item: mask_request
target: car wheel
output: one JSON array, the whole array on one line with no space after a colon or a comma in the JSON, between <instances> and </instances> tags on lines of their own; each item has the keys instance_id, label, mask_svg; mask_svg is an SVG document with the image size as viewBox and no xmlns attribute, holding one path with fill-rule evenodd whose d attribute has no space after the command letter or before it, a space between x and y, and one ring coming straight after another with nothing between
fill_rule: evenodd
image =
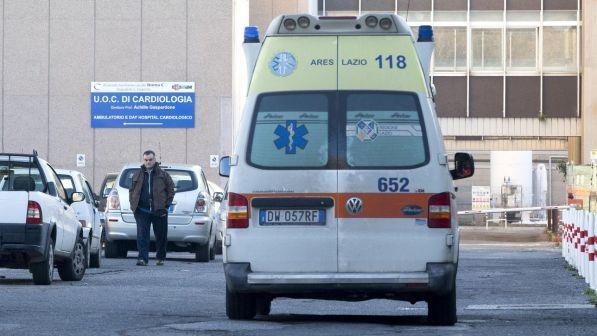
<instances>
[{"instance_id":1,"label":"car wheel","mask_svg":"<svg viewBox=\"0 0 597 336\"><path fill-rule=\"evenodd\" d=\"M87 243L85 249L86 268L90 268L91 252L91 236L90 236L87 241Z\"/></svg>"},{"instance_id":2,"label":"car wheel","mask_svg":"<svg viewBox=\"0 0 597 336\"><path fill-rule=\"evenodd\" d=\"M119 258L127 258L128 252L127 243L126 241L122 241L120 242L119 243Z\"/></svg>"},{"instance_id":3,"label":"car wheel","mask_svg":"<svg viewBox=\"0 0 597 336\"><path fill-rule=\"evenodd\" d=\"M210 260L210 249L209 244L204 244L206 245L198 245L198 247L195 253L195 260L198 262L209 262Z\"/></svg>"},{"instance_id":4,"label":"car wheel","mask_svg":"<svg viewBox=\"0 0 597 336\"><path fill-rule=\"evenodd\" d=\"M89 264L90 268L100 268L101 264L101 241L100 244L97 250L97 253L91 253L90 256L90 260Z\"/></svg>"},{"instance_id":5,"label":"car wheel","mask_svg":"<svg viewBox=\"0 0 597 336\"><path fill-rule=\"evenodd\" d=\"M74 250L70 259L58 265L58 270L60 278L64 281L80 281L83 277L85 273L87 266L87 262L86 258L87 252L87 247L80 236L75 243Z\"/></svg>"},{"instance_id":6,"label":"car wheel","mask_svg":"<svg viewBox=\"0 0 597 336\"><path fill-rule=\"evenodd\" d=\"M100 251L103 247L104 249L107 241L106 238L105 230L102 230L101 234L100 243Z\"/></svg>"},{"instance_id":7,"label":"car wheel","mask_svg":"<svg viewBox=\"0 0 597 336\"><path fill-rule=\"evenodd\" d=\"M256 314L259 315L266 316L270 314L271 308L272 299L271 299L267 297L260 297L256 299Z\"/></svg>"},{"instance_id":8,"label":"car wheel","mask_svg":"<svg viewBox=\"0 0 597 336\"><path fill-rule=\"evenodd\" d=\"M217 255L221 255L222 253L222 241L220 240L216 240L215 248L215 252Z\"/></svg>"},{"instance_id":9,"label":"car wheel","mask_svg":"<svg viewBox=\"0 0 597 336\"><path fill-rule=\"evenodd\" d=\"M209 254L209 258L210 260L214 260L215 258L215 236L214 239L213 243L210 243Z\"/></svg>"},{"instance_id":10,"label":"car wheel","mask_svg":"<svg viewBox=\"0 0 597 336\"><path fill-rule=\"evenodd\" d=\"M455 324L457 321L456 296L456 290L454 286L447 295L435 296L431 297L428 301L428 320L431 324L436 325L450 326Z\"/></svg>"},{"instance_id":11,"label":"car wheel","mask_svg":"<svg viewBox=\"0 0 597 336\"><path fill-rule=\"evenodd\" d=\"M226 291L226 313L229 319L236 320L249 320L254 318L257 312L256 305L256 300L254 294L242 293L234 293L230 291L227 286Z\"/></svg>"},{"instance_id":12,"label":"car wheel","mask_svg":"<svg viewBox=\"0 0 597 336\"><path fill-rule=\"evenodd\" d=\"M125 242L117 241L107 241L105 246L105 257L108 258L126 258L127 256L128 251L126 247Z\"/></svg>"},{"instance_id":13,"label":"car wheel","mask_svg":"<svg viewBox=\"0 0 597 336\"><path fill-rule=\"evenodd\" d=\"M52 283L54 268L54 244L52 239L50 237L49 248L46 260L41 262L30 265L30 271L33 277L33 281L35 285L49 285Z\"/></svg>"}]
</instances>

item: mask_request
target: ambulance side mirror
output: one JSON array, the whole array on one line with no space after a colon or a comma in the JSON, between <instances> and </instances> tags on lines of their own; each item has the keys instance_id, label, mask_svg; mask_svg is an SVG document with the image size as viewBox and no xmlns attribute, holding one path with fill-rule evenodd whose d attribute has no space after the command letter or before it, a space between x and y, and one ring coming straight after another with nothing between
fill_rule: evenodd
<instances>
[{"instance_id":1,"label":"ambulance side mirror","mask_svg":"<svg viewBox=\"0 0 597 336\"><path fill-rule=\"evenodd\" d=\"M454 159L455 164L455 168L450 171L453 180L456 180L470 177L474 175L474 162L473 158L470 154L466 153L456 153Z\"/></svg>"},{"instance_id":2,"label":"ambulance side mirror","mask_svg":"<svg viewBox=\"0 0 597 336\"><path fill-rule=\"evenodd\" d=\"M229 177L230 175L230 160L231 160L230 156L225 156L220 159L219 170L219 175L223 177Z\"/></svg>"}]
</instances>

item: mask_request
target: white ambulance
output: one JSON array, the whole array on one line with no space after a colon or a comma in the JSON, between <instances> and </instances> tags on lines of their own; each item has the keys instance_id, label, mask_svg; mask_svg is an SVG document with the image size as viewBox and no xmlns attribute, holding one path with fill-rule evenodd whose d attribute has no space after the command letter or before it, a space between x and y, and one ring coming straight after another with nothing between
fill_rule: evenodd
<instances>
[{"instance_id":1,"label":"white ambulance","mask_svg":"<svg viewBox=\"0 0 597 336\"><path fill-rule=\"evenodd\" d=\"M226 281L226 312L230 319L251 319L257 314L269 314L272 299L279 297L348 300L352 301L383 298L410 301L428 301L428 320L435 324L451 325L456 322L456 277L459 241L452 180L471 176L474 171L473 157L464 153L456 153L454 169L450 171L436 114L428 71L434 43L431 26L420 27L418 43L404 20L393 14L368 14L360 17L316 17L308 15L286 15L276 18L269 27L261 44L253 27L245 31L245 46L251 78L234 154L221 160L220 175L230 177L227 199L228 213L224 237L224 266Z\"/></svg>"}]
</instances>

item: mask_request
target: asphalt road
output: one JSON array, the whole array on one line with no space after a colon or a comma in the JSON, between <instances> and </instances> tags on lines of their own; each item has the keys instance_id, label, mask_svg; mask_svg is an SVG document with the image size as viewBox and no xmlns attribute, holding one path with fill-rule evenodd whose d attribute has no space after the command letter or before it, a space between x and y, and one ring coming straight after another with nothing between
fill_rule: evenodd
<instances>
[{"instance_id":1,"label":"asphalt road","mask_svg":"<svg viewBox=\"0 0 597 336\"><path fill-rule=\"evenodd\" d=\"M589 305L583 291L586 287L585 282L566 269L558 250L547 244L488 245L475 243L462 245L458 277L458 305L459 323L452 327L435 327L426 324L426 305L382 300L351 303L327 301L277 299L272 305L272 314L249 322L229 321L225 316L223 275L221 257L208 264L193 263L191 254L170 254L165 266L159 268L152 259L148 267L134 266L136 253L129 253L129 259L105 259L101 269L90 269L82 282L61 282L57 275L54 284L48 287L34 286L27 271L0 269L0 335L261 335L392 335L397 334L418 335L595 335L597 324L597 309Z\"/></svg>"}]
</instances>

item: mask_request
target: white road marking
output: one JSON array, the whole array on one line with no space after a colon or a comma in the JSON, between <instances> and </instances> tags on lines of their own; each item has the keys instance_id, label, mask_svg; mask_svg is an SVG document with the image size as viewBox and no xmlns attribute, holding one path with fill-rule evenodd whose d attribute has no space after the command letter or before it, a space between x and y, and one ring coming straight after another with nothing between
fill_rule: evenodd
<instances>
[{"instance_id":1,"label":"white road marking","mask_svg":"<svg viewBox=\"0 0 597 336\"><path fill-rule=\"evenodd\" d=\"M245 330L243 331L251 330L255 331L260 330L266 330L281 329L287 327L288 325L273 322L257 321L241 321L222 320L218 321L201 322L181 324L172 324L165 326L169 328L181 331L230 331Z\"/></svg>"},{"instance_id":2,"label":"white road marking","mask_svg":"<svg viewBox=\"0 0 597 336\"><path fill-rule=\"evenodd\" d=\"M573 309L594 309L597 307L591 304L495 304L493 305L469 305L464 309L471 310L550 310Z\"/></svg>"}]
</instances>

